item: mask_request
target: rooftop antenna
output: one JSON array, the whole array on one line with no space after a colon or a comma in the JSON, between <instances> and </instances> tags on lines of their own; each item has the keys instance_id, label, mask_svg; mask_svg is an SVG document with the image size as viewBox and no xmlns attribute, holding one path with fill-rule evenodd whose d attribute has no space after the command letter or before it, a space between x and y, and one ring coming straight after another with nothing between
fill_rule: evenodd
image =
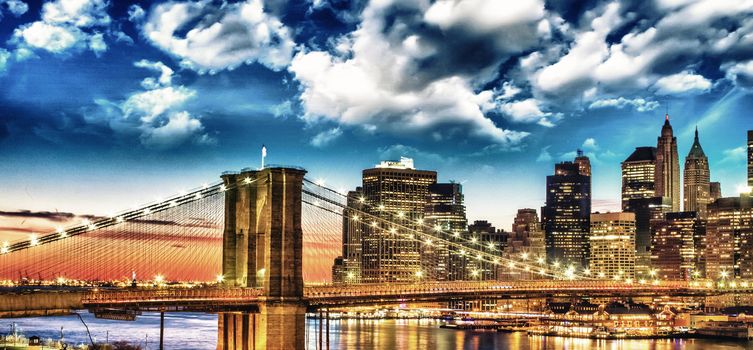
<instances>
[{"instance_id":1,"label":"rooftop antenna","mask_svg":"<svg viewBox=\"0 0 753 350\"><path fill-rule=\"evenodd\" d=\"M264 169L265 165L265 160L267 153L267 151L265 145L262 145L261 154L261 169Z\"/></svg>"}]
</instances>

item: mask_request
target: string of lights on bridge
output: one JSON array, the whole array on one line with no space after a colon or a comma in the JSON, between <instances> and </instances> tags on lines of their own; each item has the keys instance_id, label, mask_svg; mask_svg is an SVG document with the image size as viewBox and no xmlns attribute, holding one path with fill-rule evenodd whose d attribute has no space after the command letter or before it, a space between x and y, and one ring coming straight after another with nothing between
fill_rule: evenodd
<instances>
[{"instance_id":1,"label":"string of lights on bridge","mask_svg":"<svg viewBox=\"0 0 753 350\"><path fill-rule=\"evenodd\" d=\"M497 250L496 246L488 241L486 245L475 237L468 238L464 237L458 232L447 232L437 225L431 228L422 218L408 224L417 226L425 230L420 230L398 223L398 221L407 221L405 213L388 211L382 204L370 209L380 212L379 216L366 211L360 210L329 199L309 191L303 190L308 194L320 200L349 211L353 214L349 219L356 221L371 220L370 227L379 228L392 234L400 235L404 238L430 245L440 242L458 248L458 254L462 256L468 256L482 262L505 266L512 269L529 273L537 273L543 276L570 279L595 279L587 269L583 275L576 274L575 267L571 265L562 270L562 265L556 261L548 264L544 257L539 257L535 260L526 253L521 254L520 260L518 260L487 252L486 249L493 251ZM312 185L348 200L348 195L335 190L325 186L323 181L311 181L304 178L305 184ZM351 198L366 207L370 207L364 197ZM321 208L321 202L307 203ZM383 217L386 213L394 220L389 220ZM344 215L334 211L332 212L339 215ZM398 231L406 231L409 233L402 233ZM388 227L381 227L382 223ZM444 238L437 235L442 235L447 238Z\"/></svg>"},{"instance_id":2,"label":"string of lights on bridge","mask_svg":"<svg viewBox=\"0 0 753 350\"><path fill-rule=\"evenodd\" d=\"M334 200L306 189L306 185L312 185L338 197L347 203L348 195L341 190L335 190L325 186L322 180L313 181L304 178L304 193L314 197L313 201L302 200L305 203L341 216L342 212L326 209L319 200L348 211L352 214L349 219L356 221L371 221L370 225L395 235L428 245L443 243L458 249L458 254L472 258L475 254L476 261L500 265L516 270L548 277L572 280L590 280L603 279L607 277L602 274L594 276L587 267L578 274L574 265L565 266L558 261L549 262L543 256L533 257L526 252L521 253L519 259L502 256L503 251L490 242L481 242L476 236L464 237L458 232L447 232L438 225L430 227L421 217L414 222L407 223L405 212L387 210L383 205L369 206L364 197L350 198L381 215L375 215L369 212L348 206L340 201ZM99 219L84 219L80 224L58 229L44 235L30 234L28 239L2 243L0 247L0 256L72 237L95 230L109 227L134 220L207 197L223 193L235 188L235 184L226 185L222 182L215 182L157 201ZM747 288L748 282L724 282L724 272L722 276L723 281L716 282L706 281L693 281L698 286L712 287ZM651 270L649 280L625 278L625 283L654 284L661 283L655 270ZM247 177L240 181L239 185L250 185L259 180ZM223 275L217 275L216 282L223 282ZM623 280L621 275L612 276L615 281ZM164 281L165 277L158 274L154 279ZM478 276L479 271L472 271L472 275ZM419 230L407 225L423 228ZM386 213L391 219L383 217ZM423 271L416 271L417 275Z\"/></svg>"}]
</instances>

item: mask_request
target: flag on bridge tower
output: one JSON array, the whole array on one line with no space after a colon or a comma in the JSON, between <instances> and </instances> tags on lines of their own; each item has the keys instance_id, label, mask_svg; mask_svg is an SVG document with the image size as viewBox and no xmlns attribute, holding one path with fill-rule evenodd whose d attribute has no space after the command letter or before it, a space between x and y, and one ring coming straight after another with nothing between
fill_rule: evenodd
<instances>
[{"instance_id":1,"label":"flag on bridge tower","mask_svg":"<svg viewBox=\"0 0 753 350\"><path fill-rule=\"evenodd\" d=\"M261 163L261 169L264 169L265 164L265 160L267 153L267 151L265 145L262 145L261 156L262 154Z\"/></svg>"}]
</instances>

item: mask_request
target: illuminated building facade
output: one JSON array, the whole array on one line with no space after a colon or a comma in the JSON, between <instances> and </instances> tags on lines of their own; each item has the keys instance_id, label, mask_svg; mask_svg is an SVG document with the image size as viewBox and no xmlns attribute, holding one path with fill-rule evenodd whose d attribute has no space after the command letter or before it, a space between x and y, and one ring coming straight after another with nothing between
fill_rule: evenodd
<instances>
[{"instance_id":1,"label":"illuminated building facade","mask_svg":"<svg viewBox=\"0 0 753 350\"><path fill-rule=\"evenodd\" d=\"M591 177L580 172L579 164L571 162L564 162L555 165L555 174L547 177L546 204L542 209L542 220L545 232L546 251L548 259L583 267L588 266L589 241L591 200Z\"/></svg>"},{"instance_id":2,"label":"illuminated building facade","mask_svg":"<svg viewBox=\"0 0 753 350\"><path fill-rule=\"evenodd\" d=\"M656 147L637 147L631 155L621 163L622 175L622 211L632 211L630 205L630 199L636 199L651 198L655 196Z\"/></svg>"},{"instance_id":3,"label":"illuminated building facade","mask_svg":"<svg viewBox=\"0 0 753 350\"><path fill-rule=\"evenodd\" d=\"M635 214L628 212L619 212L615 213L595 213L590 215L590 254L589 267L591 275L598 278L611 279L631 279L635 277Z\"/></svg>"},{"instance_id":4,"label":"illuminated building facade","mask_svg":"<svg viewBox=\"0 0 753 350\"><path fill-rule=\"evenodd\" d=\"M747 135L747 160L748 176L747 183L749 187L753 188L753 130L748 130Z\"/></svg>"},{"instance_id":5,"label":"illuminated building facade","mask_svg":"<svg viewBox=\"0 0 753 350\"><path fill-rule=\"evenodd\" d=\"M651 253L652 237L653 233L652 228L655 223L664 220L665 214L671 211L671 203L668 197L653 197L649 198L638 198L630 199L628 204L630 211L635 214L636 230L636 279L648 278L648 274L651 269Z\"/></svg>"},{"instance_id":6,"label":"illuminated building facade","mask_svg":"<svg viewBox=\"0 0 753 350\"><path fill-rule=\"evenodd\" d=\"M665 219L656 223L653 227L654 231L651 250L651 262L653 270L652 277L676 280L699 278L703 277L705 266L705 257L704 252L706 243L705 238L705 222L697 216L696 212L671 212L666 214Z\"/></svg>"},{"instance_id":7,"label":"illuminated building facade","mask_svg":"<svg viewBox=\"0 0 753 350\"><path fill-rule=\"evenodd\" d=\"M541 227L541 223L536 210L529 208L518 209L512 225L512 230L509 237L506 250L509 254L518 255L525 253L532 259L540 257L545 257L546 251L544 233Z\"/></svg>"},{"instance_id":8,"label":"illuminated building facade","mask_svg":"<svg viewBox=\"0 0 753 350\"><path fill-rule=\"evenodd\" d=\"M467 220L461 183L436 183L429 185L427 203L425 211L424 223L429 231L436 227L445 232L450 232L454 234L464 235L467 227ZM422 251L425 264L424 269L433 280L448 280L462 279L463 273L462 258L459 254L458 249L454 247L449 247L444 243L436 241L431 244L424 244Z\"/></svg>"},{"instance_id":9,"label":"illuminated building facade","mask_svg":"<svg viewBox=\"0 0 753 350\"><path fill-rule=\"evenodd\" d=\"M476 248L487 252L499 254L500 251L504 251L507 245L508 233L501 230L497 230L492 224L485 220L477 220L468 226L468 234L471 242L479 242L482 247ZM474 280L478 279L485 280L496 280L500 273L501 267L486 261L479 260L476 256L469 254L463 254L466 274L463 279Z\"/></svg>"},{"instance_id":10,"label":"illuminated building facade","mask_svg":"<svg viewBox=\"0 0 753 350\"><path fill-rule=\"evenodd\" d=\"M362 185L365 209L373 215L383 217L388 220L395 221L412 230L423 230L423 226L418 223L425 215L426 203L429 193L428 187L436 182L437 176L436 171L416 170L411 159L402 157L400 161L383 161L374 168L362 170ZM377 227L367 226L362 233L362 242L361 281L368 283L405 282L425 278L425 272L421 268L427 264L421 260L421 244L406 236L410 233L398 228Z\"/></svg>"},{"instance_id":11,"label":"illuminated building facade","mask_svg":"<svg viewBox=\"0 0 753 350\"><path fill-rule=\"evenodd\" d=\"M365 209L364 204L362 187L357 187L356 190L347 192L347 209L343 209L342 246L342 255L336 258L333 268L333 283L359 283L361 280L362 240L363 233L366 227L363 220L361 220L359 212ZM335 275L335 271L341 275ZM340 266L336 266L339 262Z\"/></svg>"},{"instance_id":12,"label":"illuminated building facade","mask_svg":"<svg viewBox=\"0 0 753 350\"><path fill-rule=\"evenodd\" d=\"M660 197L666 197L670 198L672 205L672 212L676 212L680 211L680 179L679 162L676 139L673 135L673 131L669 119L668 113L665 117L665 122L662 128L660 137L658 137L657 146L655 174L655 196Z\"/></svg>"},{"instance_id":13,"label":"illuminated building facade","mask_svg":"<svg viewBox=\"0 0 753 350\"><path fill-rule=\"evenodd\" d=\"M709 206L709 212L707 230L706 269L708 278L716 279L727 278L753 278L753 198L748 194L741 194L740 197L734 197L720 198Z\"/></svg>"},{"instance_id":14,"label":"illuminated building facade","mask_svg":"<svg viewBox=\"0 0 753 350\"><path fill-rule=\"evenodd\" d=\"M694 142L685 160L683 183L684 188L683 195L683 210L687 212L696 212L699 218L705 219L707 215L707 206L710 201L710 174L708 160L699 142L698 131L696 127Z\"/></svg>"},{"instance_id":15,"label":"illuminated building facade","mask_svg":"<svg viewBox=\"0 0 753 350\"><path fill-rule=\"evenodd\" d=\"M709 185L709 193L710 195L709 204L722 197L721 184L720 182L710 182Z\"/></svg>"}]
</instances>

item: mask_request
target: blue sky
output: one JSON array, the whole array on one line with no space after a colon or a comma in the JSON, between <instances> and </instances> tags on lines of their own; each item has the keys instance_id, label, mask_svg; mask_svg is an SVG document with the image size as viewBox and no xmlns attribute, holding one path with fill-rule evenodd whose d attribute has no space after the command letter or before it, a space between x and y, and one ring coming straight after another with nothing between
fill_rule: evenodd
<instances>
[{"instance_id":1,"label":"blue sky","mask_svg":"<svg viewBox=\"0 0 753 350\"><path fill-rule=\"evenodd\" d=\"M745 176L744 152L745 130L753 128L753 14L752 1L687 0L617 1L466 0L462 1L342 1L338 0L218 2L59 0L41 2L0 0L0 209L105 214L217 179L221 171L258 165L261 144L269 148L269 162L299 165L335 188L352 188L360 182L360 171L386 158L414 157L418 168L438 170L440 179L464 182L469 219L487 219L508 230L516 208L543 206L545 177L552 172L554 162L570 159L578 147L592 157L595 209L619 209L620 163L637 146L655 145L667 108L678 139L681 164L691 144L693 128L699 126L702 144L710 159L712 180L721 181L724 195L733 195Z\"/></svg>"}]
</instances>

